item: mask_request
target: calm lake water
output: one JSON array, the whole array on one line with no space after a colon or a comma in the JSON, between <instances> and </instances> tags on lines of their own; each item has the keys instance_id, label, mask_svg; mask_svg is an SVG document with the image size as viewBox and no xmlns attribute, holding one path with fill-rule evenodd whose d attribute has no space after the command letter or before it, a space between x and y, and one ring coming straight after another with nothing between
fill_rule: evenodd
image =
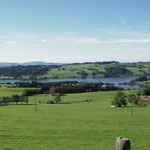
<instances>
[{"instance_id":1,"label":"calm lake water","mask_svg":"<svg viewBox=\"0 0 150 150\"><path fill-rule=\"evenodd\" d=\"M107 83L112 83L116 86L117 86L127 89L127 88L132 89L141 89L142 87L143 86L135 85L118 85L126 82L130 82L130 81L135 79L138 77L116 77L114 78L94 78L78 79L56 79L42 80L38 80L36 81L44 83L51 82L56 82L67 81L71 81L86 82L90 82L88 83L92 82L96 83L100 82ZM21 81L22 82L31 82L31 80L0 80L0 83L13 83Z\"/></svg>"}]
</instances>

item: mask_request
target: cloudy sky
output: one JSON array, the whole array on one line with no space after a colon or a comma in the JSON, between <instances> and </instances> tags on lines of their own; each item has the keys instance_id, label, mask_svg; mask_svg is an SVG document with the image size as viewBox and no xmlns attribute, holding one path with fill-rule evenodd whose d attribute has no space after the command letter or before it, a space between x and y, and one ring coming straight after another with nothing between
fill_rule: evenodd
<instances>
[{"instance_id":1,"label":"cloudy sky","mask_svg":"<svg viewBox=\"0 0 150 150\"><path fill-rule=\"evenodd\" d=\"M0 0L0 62L23 62L34 61L57 62L74 62L97 61L107 61L114 60L123 62L144 61L150 61L150 2L149 0Z\"/></svg>"}]
</instances>

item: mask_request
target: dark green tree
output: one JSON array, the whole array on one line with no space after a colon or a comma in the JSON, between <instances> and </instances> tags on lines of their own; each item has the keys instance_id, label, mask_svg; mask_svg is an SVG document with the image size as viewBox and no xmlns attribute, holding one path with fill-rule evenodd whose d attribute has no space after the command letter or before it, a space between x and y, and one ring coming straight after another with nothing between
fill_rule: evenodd
<instances>
[{"instance_id":1,"label":"dark green tree","mask_svg":"<svg viewBox=\"0 0 150 150\"><path fill-rule=\"evenodd\" d=\"M51 96L52 95L56 93L56 87L51 87L50 92Z\"/></svg>"},{"instance_id":2,"label":"dark green tree","mask_svg":"<svg viewBox=\"0 0 150 150\"><path fill-rule=\"evenodd\" d=\"M20 96L17 94L13 95L12 96L11 98L13 103L14 102L17 104L20 100Z\"/></svg>"},{"instance_id":3,"label":"dark green tree","mask_svg":"<svg viewBox=\"0 0 150 150\"><path fill-rule=\"evenodd\" d=\"M94 76L95 78L96 74L95 72L96 71L92 72L92 76Z\"/></svg>"},{"instance_id":4,"label":"dark green tree","mask_svg":"<svg viewBox=\"0 0 150 150\"><path fill-rule=\"evenodd\" d=\"M88 72L87 74L86 72L82 70L79 74L81 78L86 78L88 76Z\"/></svg>"},{"instance_id":5,"label":"dark green tree","mask_svg":"<svg viewBox=\"0 0 150 150\"><path fill-rule=\"evenodd\" d=\"M138 96L136 94L132 93L127 96L128 102L136 105L138 104Z\"/></svg>"},{"instance_id":6,"label":"dark green tree","mask_svg":"<svg viewBox=\"0 0 150 150\"><path fill-rule=\"evenodd\" d=\"M114 105L118 107L121 107L122 105L126 106L127 104L126 97L122 91L121 93L120 89L118 92L117 90L116 96L115 94L114 98L112 102L112 105Z\"/></svg>"},{"instance_id":7,"label":"dark green tree","mask_svg":"<svg viewBox=\"0 0 150 150\"><path fill-rule=\"evenodd\" d=\"M131 112L131 116L133 116L133 110L132 105L134 104L138 104L138 96L136 94L132 93L127 96L128 101L130 104Z\"/></svg>"},{"instance_id":8,"label":"dark green tree","mask_svg":"<svg viewBox=\"0 0 150 150\"><path fill-rule=\"evenodd\" d=\"M146 87L140 90L141 95L148 96L146 95L150 95L150 87Z\"/></svg>"},{"instance_id":9,"label":"dark green tree","mask_svg":"<svg viewBox=\"0 0 150 150\"><path fill-rule=\"evenodd\" d=\"M54 100L56 104L60 103L61 102L61 98L58 94L57 96L55 96Z\"/></svg>"}]
</instances>

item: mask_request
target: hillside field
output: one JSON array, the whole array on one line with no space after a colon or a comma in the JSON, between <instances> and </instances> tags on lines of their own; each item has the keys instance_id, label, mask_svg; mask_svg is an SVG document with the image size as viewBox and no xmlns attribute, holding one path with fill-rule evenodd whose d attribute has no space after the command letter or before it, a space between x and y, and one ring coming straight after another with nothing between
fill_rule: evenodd
<instances>
[{"instance_id":1,"label":"hillside field","mask_svg":"<svg viewBox=\"0 0 150 150\"><path fill-rule=\"evenodd\" d=\"M79 63L56 66L51 66L41 65L35 66L37 65L31 66L14 66L2 68L0 68L0 79L24 79L26 80L31 79L29 80L38 79L36 80L43 79L55 79L84 78L92 78L111 77L131 77L146 75L150 75L150 62L145 62L129 63L109 62L98 62L92 63L88 62L90 63Z\"/></svg>"},{"instance_id":2,"label":"hillside field","mask_svg":"<svg viewBox=\"0 0 150 150\"><path fill-rule=\"evenodd\" d=\"M150 144L149 140L150 134L150 128L149 130L150 122L149 117L150 111L150 107L134 107L133 110L134 115L132 118L130 115L130 107L114 108L109 108L115 92L95 92L89 93L71 94L67 94L64 96L62 96L62 102L69 102L72 104L67 104L49 105L45 104L37 105L37 112L35 112L35 105L9 105L0 107L0 149L3 150L50 150L48 149L57 150L114 150L116 138L119 136L130 138L132 147L132 150L149 150ZM37 101L39 100L44 104L49 98L52 99L49 95L36 95ZM34 96L29 98L31 103L34 102ZM86 99L90 99L93 100L89 102L85 102ZM127 93L136 91L129 90L131 91L124 91ZM4 95L9 93L9 87L8 90Z\"/></svg>"},{"instance_id":3,"label":"hillside field","mask_svg":"<svg viewBox=\"0 0 150 150\"><path fill-rule=\"evenodd\" d=\"M43 79L41 78L49 79L53 79L71 78L81 78L80 74L78 74L82 71L85 71L87 73L87 77L94 77L98 78L105 77L106 70L105 69L105 68L114 67L121 66L119 67L124 67L132 73L123 76L141 76L150 73L149 69L150 67L150 63L123 63L113 64L115 63L109 64L98 64L94 63L92 64L79 64L65 65L58 68L54 68L50 70L45 74L41 76L37 76L37 79ZM119 76L116 72L116 77L122 76L121 73L122 72L119 72ZM95 72L95 75L93 75L93 72Z\"/></svg>"}]
</instances>

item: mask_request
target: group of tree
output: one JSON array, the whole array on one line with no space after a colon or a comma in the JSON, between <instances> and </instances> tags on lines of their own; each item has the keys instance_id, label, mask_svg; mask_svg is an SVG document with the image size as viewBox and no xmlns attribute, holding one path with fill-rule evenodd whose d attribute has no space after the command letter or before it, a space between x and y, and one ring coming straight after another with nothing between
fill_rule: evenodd
<instances>
[{"instance_id":1,"label":"group of tree","mask_svg":"<svg viewBox=\"0 0 150 150\"><path fill-rule=\"evenodd\" d=\"M88 75L88 73L82 70L83 71L79 72L80 79L81 78L86 78Z\"/></svg>"},{"instance_id":2,"label":"group of tree","mask_svg":"<svg viewBox=\"0 0 150 150\"><path fill-rule=\"evenodd\" d=\"M61 97L62 96L59 95L55 96L53 100L50 100L46 103L51 104L57 104L61 102Z\"/></svg>"},{"instance_id":3,"label":"group of tree","mask_svg":"<svg viewBox=\"0 0 150 150\"><path fill-rule=\"evenodd\" d=\"M26 103L27 105L28 101L28 97L26 97L22 95L14 94L16 95L12 95L11 97L6 96L8 97L0 97L0 104L10 104L10 103L14 104L15 102L15 104L22 103L20 104Z\"/></svg>"},{"instance_id":4,"label":"group of tree","mask_svg":"<svg viewBox=\"0 0 150 150\"><path fill-rule=\"evenodd\" d=\"M43 94L42 90L40 89L27 89L23 90L23 91L22 95L25 96L25 97L34 95L39 94Z\"/></svg>"},{"instance_id":5,"label":"group of tree","mask_svg":"<svg viewBox=\"0 0 150 150\"><path fill-rule=\"evenodd\" d=\"M97 64L101 65L112 64L118 64L120 62L116 61L103 61L101 62L91 62L77 63L73 63L73 65L77 65L86 64Z\"/></svg>"},{"instance_id":6,"label":"group of tree","mask_svg":"<svg viewBox=\"0 0 150 150\"><path fill-rule=\"evenodd\" d=\"M150 96L150 87L145 87L141 89L135 94L136 93L131 93L127 95L126 95L121 91L120 90L116 92L116 96L115 94L114 98L112 102L112 105L114 105L118 107L124 106L128 105L126 104L128 103L132 104L131 103L135 105L138 105L139 103L139 98L142 96L146 96L144 97Z\"/></svg>"},{"instance_id":7,"label":"group of tree","mask_svg":"<svg viewBox=\"0 0 150 150\"><path fill-rule=\"evenodd\" d=\"M149 96L150 94L150 87L148 86L149 87L145 87L138 92L139 95Z\"/></svg>"},{"instance_id":8,"label":"group of tree","mask_svg":"<svg viewBox=\"0 0 150 150\"><path fill-rule=\"evenodd\" d=\"M55 66L39 65L30 65L28 66L14 66L2 68L0 68L0 76L4 76L15 77L13 78L18 79L22 76L30 76L30 78L36 78L36 76L40 76L47 73L50 69L55 68L57 68L61 66L53 65Z\"/></svg>"},{"instance_id":9,"label":"group of tree","mask_svg":"<svg viewBox=\"0 0 150 150\"><path fill-rule=\"evenodd\" d=\"M129 82L128 84L134 84L136 82L141 81L145 81L150 80L150 77L146 75L142 75L144 76L141 76Z\"/></svg>"},{"instance_id":10,"label":"group of tree","mask_svg":"<svg viewBox=\"0 0 150 150\"><path fill-rule=\"evenodd\" d=\"M77 93L90 92L105 91L115 91L120 89L124 90L121 88L117 87L113 85L109 85L103 86L103 83L79 83L81 84L69 85L62 85L54 87L53 87L49 90L52 91L55 93L60 93L64 94L69 93Z\"/></svg>"},{"instance_id":11,"label":"group of tree","mask_svg":"<svg viewBox=\"0 0 150 150\"><path fill-rule=\"evenodd\" d=\"M127 103L133 104L137 105L139 103L139 99L138 95L134 93L129 93L131 94L125 95L122 91L118 90L120 91L117 91L115 96L114 97L113 102L112 100L112 105L114 105L118 107L125 106L127 105Z\"/></svg>"},{"instance_id":12,"label":"group of tree","mask_svg":"<svg viewBox=\"0 0 150 150\"><path fill-rule=\"evenodd\" d=\"M29 96L37 94L41 94L56 93L60 93L64 94L69 93L79 93L88 92L105 91L110 91L123 90L123 88L120 88L115 86L111 84L105 84L101 82L97 83L82 83L75 81L70 81L56 82L42 83L34 81L32 82L17 82L16 85L18 87L30 87L29 89L25 89L23 92L23 96Z\"/></svg>"},{"instance_id":13,"label":"group of tree","mask_svg":"<svg viewBox=\"0 0 150 150\"><path fill-rule=\"evenodd\" d=\"M26 88L30 87L28 88L40 88L49 87L47 88L55 86L60 86L62 84L78 84L78 81L67 81L53 82L47 82L45 83L36 81L32 81L30 82L15 82L16 87L21 87Z\"/></svg>"},{"instance_id":14,"label":"group of tree","mask_svg":"<svg viewBox=\"0 0 150 150\"><path fill-rule=\"evenodd\" d=\"M105 71L106 71L104 75L106 77L115 77L126 76L133 75L133 73L129 70L124 67L125 66L121 66L117 65L119 66L113 66L105 67Z\"/></svg>"}]
</instances>

